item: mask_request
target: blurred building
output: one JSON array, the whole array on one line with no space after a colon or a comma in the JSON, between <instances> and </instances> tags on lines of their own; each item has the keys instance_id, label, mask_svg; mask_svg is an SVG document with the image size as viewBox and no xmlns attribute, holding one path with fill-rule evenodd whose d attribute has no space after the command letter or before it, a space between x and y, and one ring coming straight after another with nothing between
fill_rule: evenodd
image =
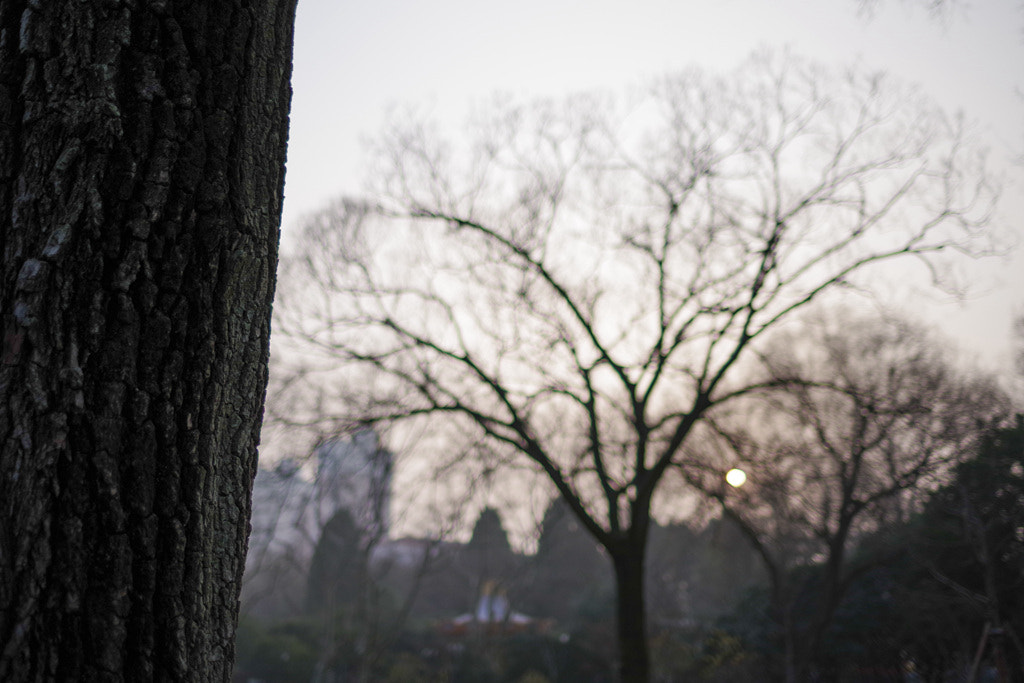
<instances>
[{"instance_id":1,"label":"blurred building","mask_svg":"<svg viewBox=\"0 0 1024 683\"><path fill-rule=\"evenodd\" d=\"M371 430L364 430L351 436L333 438L323 442L316 448L308 462L316 464L313 472L299 460L283 460L272 468L259 468L254 483L250 539L242 595L244 612L265 617L281 617L298 613L303 603L308 572L315 548L328 521L342 510L347 512L365 536L377 540L387 537L390 518L391 474L393 455L381 446L378 436Z\"/></svg>"},{"instance_id":2,"label":"blurred building","mask_svg":"<svg viewBox=\"0 0 1024 683\"><path fill-rule=\"evenodd\" d=\"M390 526L391 481L393 458L392 454L381 447L377 434L371 430L364 430L347 439L336 438L325 442L316 448L317 475L315 479L315 493L319 507L329 511L328 518L342 508L348 511L359 528L378 539L386 537Z\"/></svg>"}]
</instances>

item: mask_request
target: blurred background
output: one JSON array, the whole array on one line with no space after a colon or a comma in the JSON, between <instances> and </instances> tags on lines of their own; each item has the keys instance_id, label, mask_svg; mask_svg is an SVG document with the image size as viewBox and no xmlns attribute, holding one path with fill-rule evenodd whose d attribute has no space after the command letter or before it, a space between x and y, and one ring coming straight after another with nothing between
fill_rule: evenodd
<instances>
[{"instance_id":1,"label":"blurred background","mask_svg":"<svg viewBox=\"0 0 1024 683\"><path fill-rule=\"evenodd\" d=\"M502 6L454 0L359 3L302 0L298 12L290 137L271 378L237 645L237 681L1024 681L1024 251L1024 6L1019 2L725 0L717 3L532 0ZM645 666L623 667L622 604L643 615Z\"/></svg>"}]
</instances>

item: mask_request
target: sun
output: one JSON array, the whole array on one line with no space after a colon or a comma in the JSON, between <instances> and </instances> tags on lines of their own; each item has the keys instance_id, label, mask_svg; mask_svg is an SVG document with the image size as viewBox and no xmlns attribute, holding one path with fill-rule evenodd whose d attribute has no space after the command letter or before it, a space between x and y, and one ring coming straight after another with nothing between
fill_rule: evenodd
<instances>
[{"instance_id":1,"label":"sun","mask_svg":"<svg viewBox=\"0 0 1024 683\"><path fill-rule=\"evenodd\" d=\"M727 483L734 487L741 487L746 481L747 477L744 471L736 468L733 468L727 472L725 476Z\"/></svg>"}]
</instances>

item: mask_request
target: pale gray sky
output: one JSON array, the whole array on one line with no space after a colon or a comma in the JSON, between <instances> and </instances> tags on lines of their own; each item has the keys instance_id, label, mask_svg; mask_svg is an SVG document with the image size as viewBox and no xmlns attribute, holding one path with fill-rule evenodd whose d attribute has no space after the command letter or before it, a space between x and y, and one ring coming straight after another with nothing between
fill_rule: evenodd
<instances>
[{"instance_id":1,"label":"pale gray sky","mask_svg":"<svg viewBox=\"0 0 1024 683\"><path fill-rule=\"evenodd\" d=\"M317 210L337 195L358 193L361 188L362 139L377 132L390 104L429 102L437 115L462 117L474 102L498 90L521 95L548 95L598 87L620 89L671 70L697 65L714 69L734 67L758 47L787 47L797 54L837 65L859 63L919 84L948 109L961 109L980 124L994 146L994 160L1001 164L1013 153L1024 155L1024 8L1019 0L986 0L962 5L945 21L934 21L912 1L884 0L871 20L859 15L856 0L632 0L523 0L513 3L486 3L479 0L301 0L296 29L293 106L284 220L285 241L304 215ZM1024 261L1020 249L1010 263L988 263L978 271L979 288L967 305L947 304L940 313L951 335L992 367L1008 361L1011 314L1024 308ZM1024 165L1014 166L1003 209L1018 234L1024 235Z\"/></svg>"}]
</instances>

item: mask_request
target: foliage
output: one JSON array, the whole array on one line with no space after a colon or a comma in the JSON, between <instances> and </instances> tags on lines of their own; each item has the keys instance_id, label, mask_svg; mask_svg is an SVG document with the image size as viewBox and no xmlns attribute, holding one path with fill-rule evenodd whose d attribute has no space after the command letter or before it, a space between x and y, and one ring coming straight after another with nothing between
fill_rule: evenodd
<instances>
[{"instance_id":1,"label":"foliage","mask_svg":"<svg viewBox=\"0 0 1024 683\"><path fill-rule=\"evenodd\" d=\"M908 553L909 570L897 595L902 608L893 626L906 638L902 645L922 669L940 670L948 666L951 653L970 661L986 622L1003 629L1005 634L997 644L1009 662L1015 680L1024 680L1024 478L1024 424L1018 416L1016 425L990 429L974 457L958 466L951 481L932 496L921 515L914 522Z\"/></svg>"},{"instance_id":2,"label":"foliage","mask_svg":"<svg viewBox=\"0 0 1024 683\"><path fill-rule=\"evenodd\" d=\"M351 605L363 589L362 583L365 566L365 554L361 546L361 534L349 512L344 508L337 511L323 528L312 558L307 579L307 611L312 612L333 611L344 605Z\"/></svg>"},{"instance_id":3,"label":"foliage","mask_svg":"<svg viewBox=\"0 0 1024 683\"><path fill-rule=\"evenodd\" d=\"M611 567L605 554L578 522L564 501L558 498L552 500L543 517L539 533L537 551L525 568L525 580L516 592L516 602L527 614L554 619L559 623L573 627L579 624L584 613L593 608L592 603L606 604L612 585Z\"/></svg>"},{"instance_id":4,"label":"foliage","mask_svg":"<svg viewBox=\"0 0 1024 683\"><path fill-rule=\"evenodd\" d=\"M822 639L814 665L818 674L842 680L891 679L911 670L930 681L969 666L986 620L998 617L1008 633L1021 633L1024 538L1024 427L1019 425L987 428L969 458L947 472L945 483L925 499L918 512L902 524L889 524L858 537L850 549L854 563L871 557L870 568L853 576ZM674 615L672 619L655 618L650 642L652 678L663 682L777 680L784 678L782 634L773 614L771 590L744 572L733 573L753 552L736 526L726 520L714 520L700 530L677 524L654 528L648 584L657 604L675 592L718 593L736 606L717 619L710 611L651 612ZM589 568L574 561L575 549L593 544L578 528L572 528L563 501L555 500L544 516L536 556L518 559L525 566L531 563L529 591L573 601L577 606L549 632L450 641L441 637L428 620L392 642L373 676L386 681L496 681L547 680L552 683L598 680L612 667L614 600L608 579L594 583L562 583L557 591L544 584L544 576L565 577L574 569L583 573ZM317 660L312 654L324 646L321 622L302 620L268 624L243 619L239 628L237 672L269 681L300 680ZM814 626L813 590L821 584L825 564L813 560L788 570L791 584L805 587L806 594L791 603L798 631ZM498 514L482 513L472 543L509 549ZM338 627L335 665L343 666L354 636ZM1012 666L1015 650L1009 634L1000 642L1005 658ZM993 577L994 600L987 593L985 576ZM993 667L995 651L989 647L985 663ZM662 573L679 562L676 573Z\"/></svg>"},{"instance_id":5,"label":"foliage","mask_svg":"<svg viewBox=\"0 0 1024 683\"><path fill-rule=\"evenodd\" d=\"M510 578L512 565L515 561L513 551L499 514L494 508L487 507L482 510L473 529L470 539L465 549L468 562L473 568L479 582L504 578Z\"/></svg>"},{"instance_id":6,"label":"foliage","mask_svg":"<svg viewBox=\"0 0 1024 683\"><path fill-rule=\"evenodd\" d=\"M761 557L771 583L773 610L785 648L789 680L807 678L811 668L822 665L828 634L847 593L859 575L881 559L860 542L874 532L905 520L980 436L978 424L1002 413L1008 402L988 377L958 371L929 334L902 319L867 317L841 309L829 317L807 318L770 344L762 358L767 384L777 380L779 388L751 395L706 420L685 476L719 503L725 514L739 525ZM721 473L734 465L750 473L747 483L736 490L722 482Z\"/></svg>"},{"instance_id":7,"label":"foliage","mask_svg":"<svg viewBox=\"0 0 1024 683\"><path fill-rule=\"evenodd\" d=\"M517 683L553 683L546 676L534 670L530 670L514 682Z\"/></svg>"},{"instance_id":8,"label":"foliage","mask_svg":"<svg viewBox=\"0 0 1024 683\"><path fill-rule=\"evenodd\" d=\"M292 620L270 625L265 625L254 619L244 619L240 622L236 637L237 653L233 680L246 680L254 678L270 683L294 683L311 680L317 661L317 642L319 638L316 626L312 621Z\"/></svg>"},{"instance_id":9,"label":"foliage","mask_svg":"<svg viewBox=\"0 0 1024 683\"><path fill-rule=\"evenodd\" d=\"M1024 680L1024 651L1016 644L1024 627L1024 605L1021 601L1024 560L1024 429L1019 421L1016 426L989 426L971 455L947 474L946 483L928 496L920 510L904 523L887 525L862 538L851 548L854 564L867 557L872 560L867 570L855 573L822 637L814 668L821 674L859 678L898 677L910 669L925 680L939 680L955 671L965 672L975 655L986 621L1002 627L1005 635L989 645L984 662L993 667L1001 656L1012 681ZM771 591L762 588L749 591L743 603L718 623L721 628L741 641L745 649L768 664L775 677L782 679L784 652L780 627L772 615ZM812 587L821 581L824 564L812 563L788 570L790 584ZM791 615L798 631L814 623L814 600L794 600Z\"/></svg>"},{"instance_id":10,"label":"foliage","mask_svg":"<svg viewBox=\"0 0 1024 683\"><path fill-rule=\"evenodd\" d=\"M418 657L407 652L403 652L398 655L390 666L386 676L385 683L426 683L433 680L441 680L432 675L429 665Z\"/></svg>"}]
</instances>

